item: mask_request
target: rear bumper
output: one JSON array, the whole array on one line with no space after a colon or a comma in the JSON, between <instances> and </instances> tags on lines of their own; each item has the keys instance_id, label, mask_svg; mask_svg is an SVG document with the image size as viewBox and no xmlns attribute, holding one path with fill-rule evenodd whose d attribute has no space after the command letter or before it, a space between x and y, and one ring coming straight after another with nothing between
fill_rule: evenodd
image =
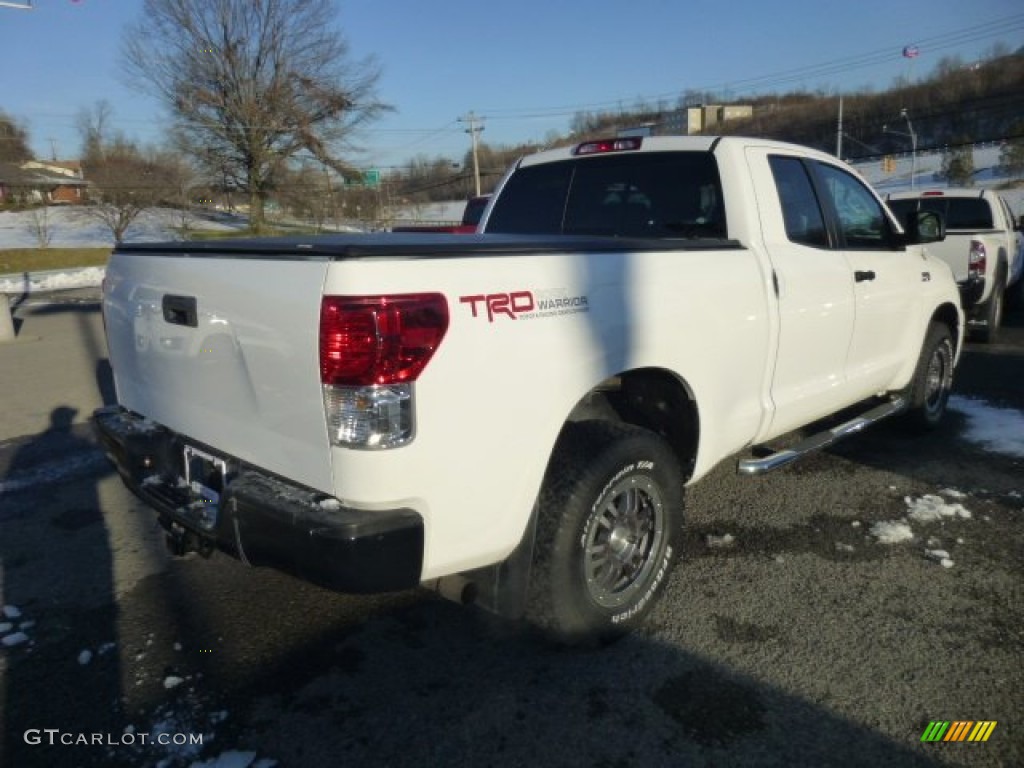
<instances>
[{"instance_id":1,"label":"rear bumper","mask_svg":"<svg viewBox=\"0 0 1024 768\"><path fill-rule=\"evenodd\" d=\"M182 482L185 444L204 450L208 449L118 406L98 409L93 417L98 436L126 486L157 512L162 525L175 540L189 542L189 547L203 552L217 548L254 566L267 566L337 591L353 593L387 592L414 587L420 582L424 544L423 520L417 512L404 508L372 512L348 508L322 493L291 483L237 459L208 451L227 462L226 481L216 505L205 504Z\"/></svg>"}]
</instances>

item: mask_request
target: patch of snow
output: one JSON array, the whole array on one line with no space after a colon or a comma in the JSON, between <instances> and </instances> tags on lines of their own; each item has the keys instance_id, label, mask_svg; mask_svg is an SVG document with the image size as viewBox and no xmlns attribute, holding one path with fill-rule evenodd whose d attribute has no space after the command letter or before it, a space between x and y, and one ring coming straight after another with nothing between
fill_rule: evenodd
<instances>
[{"instance_id":1,"label":"patch of snow","mask_svg":"<svg viewBox=\"0 0 1024 768\"><path fill-rule=\"evenodd\" d=\"M944 568L952 568L954 565L954 560L947 558L945 558L940 561L940 565Z\"/></svg>"},{"instance_id":2,"label":"patch of snow","mask_svg":"<svg viewBox=\"0 0 1024 768\"><path fill-rule=\"evenodd\" d=\"M101 285L105 272L104 267L87 267L83 268L41 273L31 273L28 278L8 278L0 281L0 293L32 293L44 291L63 290L75 288L94 287Z\"/></svg>"},{"instance_id":3,"label":"patch of snow","mask_svg":"<svg viewBox=\"0 0 1024 768\"><path fill-rule=\"evenodd\" d=\"M939 496L928 494L916 500L905 496L905 502L909 509L908 518L916 522L925 523L938 521L947 518L955 518L970 519L972 515L968 510L958 503L949 504Z\"/></svg>"},{"instance_id":4,"label":"patch of snow","mask_svg":"<svg viewBox=\"0 0 1024 768\"><path fill-rule=\"evenodd\" d=\"M13 628L13 624L10 622L4 622L0 624L0 633L4 633L8 632Z\"/></svg>"},{"instance_id":5,"label":"patch of snow","mask_svg":"<svg viewBox=\"0 0 1024 768\"><path fill-rule=\"evenodd\" d=\"M879 543L884 544L895 544L914 539L913 531L907 523L900 521L883 521L874 524L870 529L871 535L877 538Z\"/></svg>"},{"instance_id":6,"label":"patch of snow","mask_svg":"<svg viewBox=\"0 0 1024 768\"><path fill-rule=\"evenodd\" d=\"M33 628L37 623L33 620L27 620L29 621L24 621L19 624L19 629L24 630Z\"/></svg>"},{"instance_id":7,"label":"patch of snow","mask_svg":"<svg viewBox=\"0 0 1024 768\"><path fill-rule=\"evenodd\" d=\"M27 642L29 639L25 633L19 631L5 636L0 641L5 647L12 647Z\"/></svg>"},{"instance_id":8,"label":"patch of snow","mask_svg":"<svg viewBox=\"0 0 1024 768\"><path fill-rule=\"evenodd\" d=\"M706 537L707 546L711 548L724 548L732 546L735 541L735 537L728 533L721 536L717 536L710 534Z\"/></svg>"},{"instance_id":9,"label":"patch of snow","mask_svg":"<svg viewBox=\"0 0 1024 768\"><path fill-rule=\"evenodd\" d=\"M88 207L75 206L57 207L46 208L48 230L51 235L50 247L113 247L114 241L110 229L93 215ZM127 229L125 242L146 242L178 240L181 221L181 211L169 208L156 208L143 211ZM33 230L33 211L0 212L0 248L38 248L38 239ZM226 221L214 221L197 214L189 216L188 224L191 229L213 230L227 232L245 230L248 221L241 218ZM0 273L5 272L0 259Z\"/></svg>"},{"instance_id":10,"label":"patch of snow","mask_svg":"<svg viewBox=\"0 0 1024 768\"><path fill-rule=\"evenodd\" d=\"M851 527L855 528L859 528L861 526L861 522L857 520L851 522Z\"/></svg>"},{"instance_id":11,"label":"patch of snow","mask_svg":"<svg viewBox=\"0 0 1024 768\"><path fill-rule=\"evenodd\" d=\"M105 655L110 652L116 648L116 643L112 642L106 642L99 647L97 651L98 655Z\"/></svg>"},{"instance_id":12,"label":"patch of snow","mask_svg":"<svg viewBox=\"0 0 1024 768\"><path fill-rule=\"evenodd\" d=\"M4 605L2 611L5 618L10 619L16 619L21 618L22 614L19 608L13 605Z\"/></svg>"},{"instance_id":13,"label":"patch of snow","mask_svg":"<svg viewBox=\"0 0 1024 768\"><path fill-rule=\"evenodd\" d=\"M163 682L164 688L169 690L174 688L184 683L185 681L182 677L176 676L171 675L166 677Z\"/></svg>"},{"instance_id":14,"label":"patch of snow","mask_svg":"<svg viewBox=\"0 0 1024 768\"><path fill-rule=\"evenodd\" d=\"M967 494L963 492L953 488L940 489L939 494L955 499L963 499L967 498Z\"/></svg>"},{"instance_id":15,"label":"patch of snow","mask_svg":"<svg viewBox=\"0 0 1024 768\"><path fill-rule=\"evenodd\" d=\"M840 542L835 542L835 549L838 551L850 553L854 552L855 550L854 546Z\"/></svg>"},{"instance_id":16,"label":"patch of snow","mask_svg":"<svg viewBox=\"0 0 1024 768\"><path fill-rule=\"evenodd\" d=\"M941 561L949 559L949 554L946 550L938 549L926 549L925 553L928 558Z\"/></svg>"},{"instance_id":17,"label":"patch of snow","mask_svg":"<svg viewBox=\"0 0 1024 768\"><path fill-rule=\"evenodd\" d=\"M342 506L340 501L335 498L327 498L320 501L319 504L320 509L330 511L335 511L341 509Z\"/></svg>"},{"instance_id":18,"label":"patch of snow","mask_svg":"<svg viewBox=\"0 0 1024 768\"><path fill-rule=\"evenodd\" d=\"M91 651L87 649L81 651L78 655L77 660L78 664L83 666L87 665L92 661L93 655Z\"/></svg>"},{"instance_id":19,"label":"patch of snow","mask_svg":"<svg viewBox=\"0 0 1024 768\"><path fill-rule=\"evenodd\" d=\"M1015 409L995 407L982 400L960 396L954 396L949 399L949 408L964 414L968 420L964 438L986 450L1024 459L1024 412Z\"/></svg>"}]
</instances>

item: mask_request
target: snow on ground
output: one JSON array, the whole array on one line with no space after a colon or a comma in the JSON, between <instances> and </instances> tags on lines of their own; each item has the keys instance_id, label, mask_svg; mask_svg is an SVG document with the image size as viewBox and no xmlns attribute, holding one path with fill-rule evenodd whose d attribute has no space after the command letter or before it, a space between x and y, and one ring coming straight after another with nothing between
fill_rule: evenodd
<instances>
[{"instance_id":1,"label":"snow on ground","mask_svg":"<svg viewBox=\"0 0 1024 768\"><path fill-rule=\"evenodd\" d=\"M109 228L91 214L86 206L51 206L46 209L46 225L52 237L50 247L113 247L114 240ZM176 233L181 227L181 212L174 209L160 208L143 211L127 230L125 242L146 242L178 239ZM40 209L34 211L0 212L0 248L35 248L39 245L34 226L34 216ZM189 228L211 231L237 231L247 228L247 219L225 215L205 216L189 214Z\"/></svg>"},{"instance_id":2,"label":"snow on ground","mask_svg":"<svg viewBox=\"0 0 1024 768\"><path fill-rule=\"evenodd\" d=\"M949 408L967 416L967 428L962 437L986 450L1024 459L1024 412L1013 409L995 407L980 399L954 396L949 399Z\"/></svg>"},{"instance_id":3,"label":"snow on ground","mask_svg":"<svg viewBox=\"0 0 1024 768\"><path fill-rule=\"evenodd\" d=\"M101 284L105 271L104 267L89 267L85 268L32 273L26 276L16 277L9 277L0 279L0 293L18 294L91 287L96 287Z\"/></svg>"}]
</instances>

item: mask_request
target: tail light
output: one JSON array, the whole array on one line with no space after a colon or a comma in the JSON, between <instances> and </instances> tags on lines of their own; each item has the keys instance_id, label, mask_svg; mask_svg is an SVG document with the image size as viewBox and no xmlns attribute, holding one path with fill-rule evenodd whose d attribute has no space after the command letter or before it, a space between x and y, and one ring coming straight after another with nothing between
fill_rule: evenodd
<instances>
[{"instance_id":1,"label":"tail light","mask_svg":"<svg viewBox=\"0 0 1024 768\"><path fill-rule=\"evenodd\" d=\"M448 328L449 316L446 298L438 293L378 296L329 296L322 299L320 326L320 368L325 410L331 442L336 445L361 448L390 448L410 442L414 431L413 385L437 349Z\"/></svg>"},{"instance_id":2,"label":"tail light","mask_svg":"<svg viewBox=\"0 0 1024 768\"><path fill-rule=\"evenodd\" d=\"M969 252L968 265L968 279L983 279L986 273L987 265L987 255L984 243L978 240L971 240Z\"/></svg>"}]
</instances>

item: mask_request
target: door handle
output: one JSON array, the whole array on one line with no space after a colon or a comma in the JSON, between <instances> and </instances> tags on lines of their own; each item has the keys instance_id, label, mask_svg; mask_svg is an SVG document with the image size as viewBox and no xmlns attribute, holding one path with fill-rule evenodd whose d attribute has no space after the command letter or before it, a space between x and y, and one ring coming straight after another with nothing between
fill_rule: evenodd
<instances>
[{"instance_id":1,"label":"door handle","mask_svg":"<svg viewBox=\"0 0 1024 768\"><path fill-rule=\"evenodd\" d=\"M197 301L195 297L185 296L179 296L167 294L162 297L162 311L164 319L167 323L196 328L198 323Z\"/></svg>"},{"instance_id":2,"label":"door handle","mask_svg":"<svg viewBox=\"0 0 1024 768\"><path fill-rule=\"evenodd\" d=\"M876 277L876 273L873 271L867 270L869 271L855 271L854 275L856 282L873 281Z\"/></svg>"}]
</instances>

